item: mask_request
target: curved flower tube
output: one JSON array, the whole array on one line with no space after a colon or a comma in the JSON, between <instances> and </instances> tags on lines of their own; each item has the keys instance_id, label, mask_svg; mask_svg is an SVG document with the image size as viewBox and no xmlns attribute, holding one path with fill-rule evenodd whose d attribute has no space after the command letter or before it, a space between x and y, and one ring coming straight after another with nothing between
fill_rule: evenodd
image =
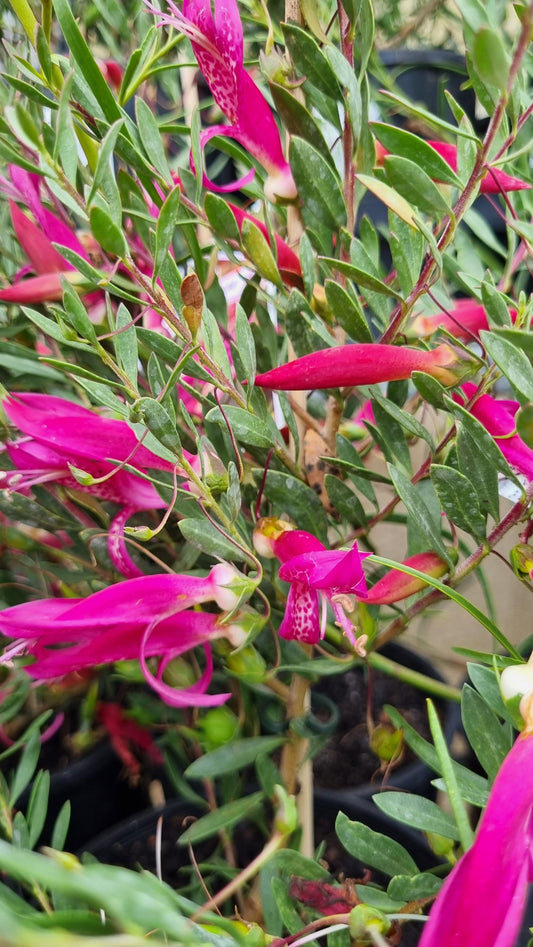
<instances>
[{"instance_id":1,"label":"curved flower tube","mask_svg":"<svg viewBox=\"0 0 533 947\"><path fill-rule=\"evenodd\" d=\"M221 563L214 566L207 577L171 574L145 576L118 583L82 599L46 599L22 604L0 611L0 633L16 640L4 656L4 661L19 653L31 654L37 661L24 669L36 680L53 679L88 667L130 659L138 659L149 683L167 703L177 706L213 706L224 702L230 694L209 695L205 693L211 679L212 667L209 642L219 637L234 638L242 633L237 626L220 623L217 615L194 610L194 606L213 600L222 611L230 611L239 599L230 587L237 574L231 565ZM168 661L199 645L205 646L207 658L206 669L197 684L177 691L161 680ZM163 658L156 676L148 668L147 659L156 656Z\"/></svg>"},{"instance_id":2,"label":"curved flower tube","mask_svg":"<svg viewBox=\"0 0 533 947\"><path fill-rule=\"evenodd\" d=\"M196 59L217 104L230 121L230 125L216 125L201 133L200 141L203 148L215 135L233 137L264 167L269 177L264 193L271 199L293 199L297 194L289 165L284 158L279 131L269 105L243 65L243 38L242 25L235 0L215 0L213 16L210 0L184 0L182 10L171 0L167 0L170 13L165 13L148 0L144 0L147 7L159 20L158 25L167 24L183 33L190 39ZM217 186L204 177L204 184L212 190L223 191L235 190L252 180L253 170L243 178L231 185Z\"/></svg>"},{"instance_id":3,"label":"curved flower tube","mask_svg":"<svg viewBox=\"0 0 533 947\"><path fill-rule=\"evenodd\" d=\"M4 486L15 492L28 491L34 484L53 482L120 504L124 509L113 519L109 530L108 547L112 560L121 573L128 577L141 576L142 572L129 556L124 539L124 526L129 517L138 511L163 508L165 504L151 483L126 469L117 469L117 464L123 461L142 472L147 468L173 471L173 465L155 455L141 444L125 421L105 417L65 399L45 394L18 393L3 400L3 407L9 420L25 435L7 442L6 449L16 469L0 473ZM96 480L106 476L104 482L82 485L73 475L71 467L80 469Z\"/></svg>"},{"instance_id":4,"label":"curved flower tube","mask_svg":"<svg viewBox=\"0 0 533 947\"><path fill-rule=\"evenodd\" d=\"M255 385L264 388L282 390L301 390L364 385L409 378L414 371L424 372L433 376L446 386L454 386L477 365L476 361L464 353L455 350L447 344L443 344L430 351L399 346L375 343L355 343L320 350L259 375L255 378Z\"/></svg>"},{"instance_id":5,"label":"curved flower tube","mask_svg":"<svg viewBox=\"0 0 533 947\"><path fill-rule=\"evenodd\" d=\"M432 908L420 942L420 947L513 947L520 929L525 908L528 886L533 880L533 733L527 729L517 739L503 763L494 783L472 847L463 855L446 880Z\"/></svg>"}]
</instances>

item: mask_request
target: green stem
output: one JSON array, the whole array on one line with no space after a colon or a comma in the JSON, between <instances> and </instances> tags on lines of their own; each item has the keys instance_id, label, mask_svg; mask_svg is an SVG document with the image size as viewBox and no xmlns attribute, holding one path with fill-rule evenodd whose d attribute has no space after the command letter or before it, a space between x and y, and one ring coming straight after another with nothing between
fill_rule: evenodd
<instances>
[{"instance_id":1,"label":"green stem","mask_svg":"<svg viewBox=\"0 0 533 947\"><path fill-rule=\"evenodd\" d=\"M366 660L371 667L412 686L417 689L430 694L434 697L459 703L461 699L461 691L456 687L404 666L386 657L380 652L369 652Z\"/></svg>"}]
</instances>

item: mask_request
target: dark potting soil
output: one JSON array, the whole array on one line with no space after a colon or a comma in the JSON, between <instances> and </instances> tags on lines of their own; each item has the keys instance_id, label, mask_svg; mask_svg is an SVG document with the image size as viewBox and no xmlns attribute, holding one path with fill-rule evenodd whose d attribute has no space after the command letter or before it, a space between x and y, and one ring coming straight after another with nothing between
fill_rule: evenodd
<instances>
[{"instance_id":1,"label":"dark potting soil","mask_svg":"<svg viewBox=\"0 0 533 947\"><path fill-rule=\"evenodd\" d=\"M340 717L335 730L312 761L316 787L343 790L373 782L377 792L386 776L380 766L380 761L370 747L367 723L367 705L370 683L371 697L370 711L374 726L391 723L383 708L387 704L394 706L417 732L426 739L430 738L425 694L408 684L372 668L355 667L343 673L323 678L312 690L334 702ZM408 747L404 746L400 760L393 768L412 762L416 759ZM328 712L319 703L313 711L317 719L327 720Z\"/></svg>"}]
</instances>

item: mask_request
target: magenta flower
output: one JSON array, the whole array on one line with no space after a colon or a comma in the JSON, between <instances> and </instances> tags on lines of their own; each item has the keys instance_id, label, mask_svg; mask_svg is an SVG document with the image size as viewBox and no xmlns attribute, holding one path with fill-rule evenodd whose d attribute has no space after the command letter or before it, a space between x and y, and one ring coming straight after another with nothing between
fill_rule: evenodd
<instances>
[{"instance_id":1,"label":"magenta flower","mask_svg":"<svg viewBox=\"0 0 533 947\"><path fill-rule=\"evenodd\" d=\"M210 0L184 0L181 11L173 0L167 0L170 13L165 13L148 0L144 1L149 10L159 18L159 25L167 24L183 33L190 39L195 57L217 104L230 121L230 125L216 125L201 133L202 148L216 135L235 138L265 169L269 176L265 190L266 196L273 200L277 197L288 199L295 197L296 191L290 168L284 157L278 128L269 105L243 65L243 33L236 0L215 0L213 16ZM253 170L236 184L217 187L207 179L203 181L210 189L221 191L234 190L249 182L253 176Z\"/></svg>"},{"instance_id":2,"label":"magenta flower","mask_svg":"<svg viewBox=\"0 0 533 947\"><path fill-rule=\"evenodd\" d=\"M36 275L25 278L29 268L20 270L12 284L0 290L0 301L24 304L34 302L47 302L61 300L63 293L62 278L76 286L83 285L83 278L67 260L54 248L53 243L68 247L88 262L89 256L83 244L67 224L43 205L40 196L40 177L15 166L9 166L10 180L0 177L0 189L10 196L10 213L16 237L31 265L31 269ZM88 296L89 302L99 309L98 303L103 300L102 293L96 292ZM32 215L32 219L17 206L15 199L27 206Z\"/></svg>"},{"instance_id":3,"label":"magenta flower","mask_svg":"<svg viewBox=\"0 0 533 947\"><path fill-rule=\"evenodd\" d=\"M420 942L421 947L513 947L521 926L529 883L533 881L533 734L527 730L518 737L504 761L491 790L487 807L480 823L473 846L463 855L446 880L432 908Z\"/></svg>"},{"instance_id":4,"label":"magenta flower","mask_svg":"<svg viewBox=\"0 0 533 947\"><path fill-rule=\"evenodd\" d=\"M520 406L516 401L498 400L487 394L483 394L468 410L478 420L493 437L509 464L526 477L528 481L533 481L533 451L522 439L518 434L512 432L516 430L515 416ZM467 400L471 399L478 389L471 383L464 383L461 388ZM460 401L459 396L455 396L455 400Z\"/></svg>"},{"instance_id":5,"label":"magenta flower","mask_svg":"<svg viewBox=\"0 0 533 947\"><path fill-rule=\"evenodd\" d=\"M16 470L2 472L3 483L10 491L25 492L35 484L55 482L119 504L124 508L114 517L109 529L108 546L112 561L122 574L131 577L143 575L127 551L124 539L124 526L129 517L138 511L163 508L165 504L151 483L129 471L117 468L119 462L127 460L129 466L144 472L146 468L173 470L172 464L158 457L139 443L134 433L125 421L103 417L90 410L61 398L44 394L18 393L5 399L3 405L6 415L24 436L7 442L6 449ZM107 478L101 483L83 485L73 475L71 467L81 470L94 479Z\"/></svg>"},{"instance_id":6,"label":"magenta flower","mask_svg":"<svg viewBox=\"0 0 533 947\"><path fill-rule=\"evenodd\" d=\"M364 385L409 378L414 371L420 371L431 375L447 386L455 386L476 363L472 358L446 344L442 344L430 351L399 346L375 343L356 343L317 351L257 376L255 382L257 386L270 389L300 390Z\"/></svg>"},{"instance_id":7,"label":"magenta flower","mask_svg":"<svg viewBox=\"0 0 533 947\"><path fill-rule=\"evenodd\" d=\"M267 556L275 556L282 561L278 576L290 584L285 614L279 629L280 637L315 645L324 636L327 614L327 602L331 605L336 621L359 654L364 654L365 635L356 639L353 624L347 617L346 610L353 611L354 604L348 596L355 595L359 598L366 598L366 585L361 563L368 553L360 553L355 542L350 550L327 550L319 540L308 532L293 529L281 521L266 518L260 521L254 533L254 543L260 553ZM320 615L320 598L322 602L322 611Z\"/></svg>"},{"instance_id":8,"label":"magenta flower","mask_svg":"<svg viewBox=\"0 0 533 947\"><path fill-rule=\"evenodd\" d=\"M235 645L242 632L237 626L220 623L217 615L194 610L194 606L213 600L222 611L230 611L239 599L230 587L237 574L231 566L219 562L206 577L172 574L145 576L118 583L82 599L46 599L22 604L0 611L0 633L16 640L4 655L4 662L19 653L31 654L37 661L25 670L38 681L57 678L81 669L128 659L138 659L148 682L166 702L175 706L214 706L225 701L230 694L206 695L212 673L212 659L209 642L219 637L227 637ZM177 691L161 679L168 662L199 645L206 650L206 668L198 683ZM147 663L148 658L161 656L157 674L153 674Z\"/></svg>"},{"instance_id":9,"label":"magenta flower","mask_svg":"<svg viewBox=\"0 0 533 947\"><path fill-rule=\"evenodd\" d=\"M459 299L448 313L442 312L429 316L419 315L413 320L412 327L417 336L428 336L440 328L445 329L457 338L469 341L482 330L489 329L485 307L472 299ZM517 313L516 309L511 309L510 314L514 323Z\"/></svg>"}]
</instances>

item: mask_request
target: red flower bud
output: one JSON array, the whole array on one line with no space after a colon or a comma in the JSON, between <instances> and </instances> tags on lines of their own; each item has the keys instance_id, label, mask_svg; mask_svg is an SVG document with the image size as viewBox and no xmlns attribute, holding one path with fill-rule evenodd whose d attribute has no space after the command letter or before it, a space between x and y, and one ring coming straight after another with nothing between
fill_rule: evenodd
<instances>
[{"instance_id":1,"label":"red flower bud","mask_svg":"<svg viewBox=\"0 0 533 947\"><path fill-rule=\"evenodd\" d=\"M257 376L255 383L259 387L282 390L299 390L364 385L409 378L414 371L421 371L433 376L446 386L454 386L478 365L474 358L445 344L440 345L430 351L399 346L375 343L356 343L317 351Z\"/></svg>"}]
</instances>

